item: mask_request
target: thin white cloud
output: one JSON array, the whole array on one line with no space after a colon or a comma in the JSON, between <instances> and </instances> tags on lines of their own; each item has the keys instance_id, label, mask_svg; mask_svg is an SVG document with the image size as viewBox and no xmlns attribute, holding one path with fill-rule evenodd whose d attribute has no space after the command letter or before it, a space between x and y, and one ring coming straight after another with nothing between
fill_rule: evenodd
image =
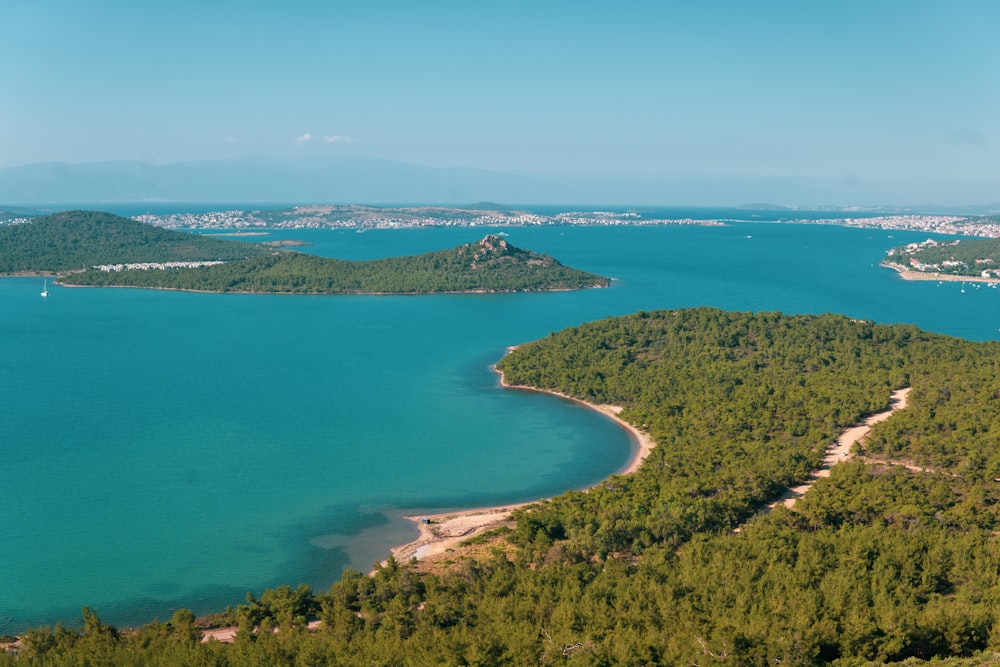
<instances>
[{"instance_id":1,"label":"thin white cloud","mask_svg":"<svg viewBox=\"0 0 1000 667\"><path fill-rule=\"evenodd\" d=\"M232 136L228 136L223 140L227 143L233 144L238 143L242 143L242 140L236 137Z\"/></svg>"},{"instance_id":2,"label":"thin white cloud","mask_svg":"<svg viewBox=\"0 0 1000 667\"><path fill-rule=\"evenodd\" d=\"M352 142L352 138L350 136L342 135L330 135L323 138L325 143L348 143Z\"/></svg>"},{"instance_id":3,"label":"thin white cloud","mask_svg":"<svg viewBox=\"0 0 1000 667\"><path fill-rule=\"evenodd\" d=\"M302 135L294 139L295 143L303 143L311 141L313 137L312 137L311 133L306 132Z\"/></svg>"}]
</instances>

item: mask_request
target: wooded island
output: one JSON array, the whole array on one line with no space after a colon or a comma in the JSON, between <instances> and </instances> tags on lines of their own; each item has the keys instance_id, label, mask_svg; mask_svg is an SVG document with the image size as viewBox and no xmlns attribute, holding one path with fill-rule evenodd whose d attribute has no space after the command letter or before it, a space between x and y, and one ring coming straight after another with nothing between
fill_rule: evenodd
<instances>
[{"instance_id":1,"label":"wooded island","mask_svg":"<svg viewBox=\"0 0 1000 667\"><path fill-rule=\"evenodd\" d=\"M488 292L565 290L609 286L608 278L566 267L551 257L515 247L499 236L490 235L478 242L420 255L360 261L347 261L309 255L263 245L156 228L143 223L100 212L72 211L0 228L0 274L29 273L58 274L59 283L70 286L132 287L222 292L326 294Z\"/></svg>"}]
</instances>

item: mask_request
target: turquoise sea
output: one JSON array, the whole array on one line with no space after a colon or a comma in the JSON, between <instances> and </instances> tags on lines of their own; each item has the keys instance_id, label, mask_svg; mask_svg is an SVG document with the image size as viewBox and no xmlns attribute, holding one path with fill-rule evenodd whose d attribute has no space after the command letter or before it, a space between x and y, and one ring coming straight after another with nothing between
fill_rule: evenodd
<instances>
[{"instance_id":1,"label":"turquoise sea","mask_svg":"<svg viewBox=\"0 0 1000 667\"><path fill-rule=\"evenodd\" d=\"M551 254L566 264L617 278L611 289L558 293L348 297L202 294L116 289L70 289L49 285L50 298L40 298L41 278L0 278L0 618L0 634L58 621L75 622L85 604L119 627L167 618L181 605L201 614L222 609L270 586L303 582L325 590L346 566L364 570L417 532L402 514L535 499L594 484L626 463L631 445L626 434L607 418L555 397L500 389L490 367L511 346L581 322L642 310L710 305L728 309L842 314L885 322L913 322L927 329L978 340L1000 338L1000 290L956 283L906 282L878 265L887 247L926 238L927 234L748 221L720 227L455 228L367 232L312 230L283 231L271 237L307 240L310 252L347 259L412 254L478 240L487 232L504 231L512 244Z\"/></svg>"}]
</instances>

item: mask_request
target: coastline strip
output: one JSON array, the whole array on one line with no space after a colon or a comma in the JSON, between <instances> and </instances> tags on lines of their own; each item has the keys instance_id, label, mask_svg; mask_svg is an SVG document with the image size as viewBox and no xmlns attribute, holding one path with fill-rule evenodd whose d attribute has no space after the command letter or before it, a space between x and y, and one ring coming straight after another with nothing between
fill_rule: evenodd
<instances>
[{"instance_id":1,"label":"coastline strip","mask_svg":"<svg viewBox=\"0 0 1000 667\"><path fill-rule=\"evenodd\" d=\"M402 517L418 524L419 534L417 540L392 548L392 555L398 560L423 559L453 550L463 542L490 530L513 525L510 516L514 510L534 503L523 503ZM907 408L910 386L892 392L889 409L869 416L857 424L844 430L828 449L821 465L805 483L789 488L781 497L762 508L761 513L767 513L780 504L790 508L821 478L829 476L832 466L854 457L853 446L868 435L874 425L889 418L894 412ZM618 417L622 407L592 404L555 391L520 385L508 385L504 380L502 372L498 371L500 378L500 387L545 393L573 401L611 417L629 433L637 448L624 468L616 474L627 475L635 473L656 444L649 435ZM739 533L742 527L736 527L733 532Z\"/></svg>"},{"instance_id":2,"label":"coastline strip","mask_svg":"<svg viewBox=\"0 0 1000 667\"><path fill-rule=\"evenodd\" d=\"M970 276L950 274L943 274L909 270L898 265L887 262L882 262L881 266L895 270L902 279L912 281L965 282L1000 283L1000 278L991 278L979 276Z\"/></svg>"},{"instance_id":3,"label":"coastline strip","mask_svg":"<svg viewBox=\"0 0 1000 667\"><path fill-rule=\"evenodd\" d=\"M461 543L485 532L512 525L511 516L513 510L533 504L533 502L474 508L444 513L403 516L404 519L417 523L420 535L414 541L394 547L390 552L399 561L420 560L446 552L455 548ZM619 414L623 409L619 406L593 404L556 391L527 386L507 384L501 371L494 366L493 370L499 375L499 383L502 388L544 393L572 401L603 414L613 420L628 433L632 444L632 454L624 466L612 475L629 475L637 471L656 445L651 436L621 418Z\"/></svg>"}]
</instances>

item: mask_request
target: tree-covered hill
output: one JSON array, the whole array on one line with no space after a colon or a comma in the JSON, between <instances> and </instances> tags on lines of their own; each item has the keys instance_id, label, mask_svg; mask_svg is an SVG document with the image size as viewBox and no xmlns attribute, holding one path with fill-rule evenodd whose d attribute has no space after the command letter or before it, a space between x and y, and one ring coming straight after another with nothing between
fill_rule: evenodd
<instances>
[{"instance_id":1,"label":"tree-covered hill","mask_svg":"<svg viewBox=\"0 0 1000 667\"><path fill-rule=\"evenodd\" d=\"M61 278L62 283L76 285L149 287L226 292L262 292L336 294L372 293L411 293L577 289L608 285L606 278L563 266L551 257L514 247L498 236L488 236L479 242L420 255L360 261L347 261L287 252L205 267L158 270L137 269L117 271L90 270Z\"/></svg>"},{"instance_id":2,"label":"tree-covered hill","mask_svg":"<svg viewBox=\"0 0 1000 667\"><path fill-rule=\"evenodd\" d=\"M611 478L588 492L573 491L516 513L515 531L495 538L493 555L473 558L460 550L430 574L391 560L369 577L351 570L326 593L283 586L249 598L228 616L241 627L234 645L200 644L189 613L121 635L86 610L82 629L38 629L27 633L20 659L0 657L0 664L427 665L883 665L980 665L1000 662L1000 437L1000 343L962 341L902 325L885 326L834 316L733 313L700 308L617 317L569 329L518 348L498 364L507 382L560 391L582 399L624 406L623 417L653 434L658 445L635 475ZM795 506L757 514L789 485L804 480L840 430L887 406L891 390L910 386L909 406L874 428L859 457L833 467ZM307 619L323 621L315 632L306 631Z\"/></svg>"},{"instance_id":3,"label":"tree-covered hill","mask_svg":"<svg viewBox=\"0 0 1000 667\"><path fill-rule=\"evenodd\" d=\"M273 250L249 243L161 229L107 213L91 211L69 211L35 218L25 223L0 227L0 274L27 272L46 272L53 273L83 269L98 264L133 262L159 262L239 259L267 254Z\"/></svg>"},{"instance_id":4,"label":"tree-covered hill","mask_svg":"<svg viewBox=\"0 0 1000 667\"><path fill-rule=\"evenodd\" d=\"M490 235L479 242L421 255L361 261L347 261L301 254L250 243L168 230L102 212L70 211L0 228L0 274L23 273L58 273L61 284L83 286L122 286L228 292L264 292L329 294L553 290L608 286L608 278L566 267L551 257L511 246L502 237ZM169 266L173 263L197 263L214 262L212 266Z\"/></svg>"}]
</instances>

